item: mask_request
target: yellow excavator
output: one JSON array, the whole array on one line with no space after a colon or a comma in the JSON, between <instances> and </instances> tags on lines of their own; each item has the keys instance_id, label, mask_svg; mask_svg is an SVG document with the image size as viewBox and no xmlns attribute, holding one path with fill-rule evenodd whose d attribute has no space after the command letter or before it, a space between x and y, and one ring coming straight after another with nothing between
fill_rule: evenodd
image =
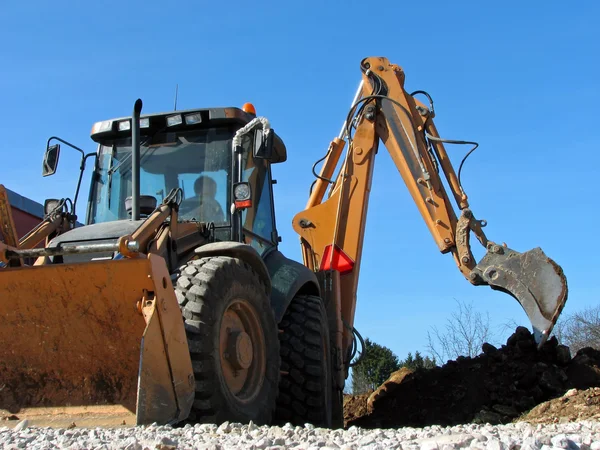
<instances>
[{"instance_id":1,"label":"yellow excavator","mask_svg":"<svg viewBox=\"0 0 600 450\"><path fill-rule=\"evenodd\" d=\"M354 326L357 287L373 170L380 140L388 151L442 254L449 253L468 282L505 292L520 303L529 318L539 348L546 342L567 299L567 282L561 268L538 248L523 253L488 239L483 230L486 224L472 213L461 179L462 161L457 174L443 145L460 144L477 147L477 143L440 138L434 123L435 112L431 96L425 91L406 92L404 70L380 56L361 60L362 80L341 130L319 162L306 208L295 216L292 224L300 239L304 262L295 262L279 252L271 165L286 161L287 149L266 118L257 115L252 103L239 108L207 108L142 115L142 100L136 101L131 116L97 122L90 131L97 151L89 153L58 137L49 138L43 160L43 177L56 173L61 145L80 152L81 166L74 199L47 199L42 223L19 240L15 235L8 203L0 197L0 225L5 239L0 245L0 410L37 423L61 426L72 423L79 425L201 422L310 423L326 427L343 426L342 390L358 351L360 335ZM75 208L87 161L93 162L85 222L78 225ZM478 262L472 253L470 242L471 231L487 252Z\"/></svg>"}]
</instances>

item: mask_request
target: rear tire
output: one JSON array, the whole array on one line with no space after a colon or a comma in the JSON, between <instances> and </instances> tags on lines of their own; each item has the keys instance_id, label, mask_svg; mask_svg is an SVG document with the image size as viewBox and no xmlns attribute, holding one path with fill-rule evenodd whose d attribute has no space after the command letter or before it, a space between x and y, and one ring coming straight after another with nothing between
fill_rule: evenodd
<instances>
[{"instance_id":1,"label":"rear tire","mask_svg":"<svg viewBox=\"0 0 600 450\"><path fill-rule=\"evenodd\" d=\"M337 389L334 386L332 389L332 424L331 428L335 429L339 429L344 427L344 422L343 399L343 390Z\"/></svg>"},{"instance_id":2,"label":"rear tire","mask_svg":"<svg viewBox=\"0 0 600 450\"><path fill-rule=\"evenodd\" d=\"M258 424L268 424L272 418L278 390L280 357L279 353L278 330L264 285L250 265L239 259L223 256L202 258L188 262L181 270L177 280L175 292L183 314L195 379L195 399L188 421L193 422L221 423L225 421L247 423L251 420Z\"/></svg>"},{"instance_id":3,"label":"rear tire","mask_svg":"<svg viewBox=\"0 0 600 450\"><path fill-rule=\"evenodd\" d=\"M332 368L327 317L322 301L318 296L302 295L293 299L279 325L280 331L281 376L277 405L276 420L279 424L289 422L295 425L302 425L309 423L319 427L332 428Z\"/></svg>"}]
</instances>

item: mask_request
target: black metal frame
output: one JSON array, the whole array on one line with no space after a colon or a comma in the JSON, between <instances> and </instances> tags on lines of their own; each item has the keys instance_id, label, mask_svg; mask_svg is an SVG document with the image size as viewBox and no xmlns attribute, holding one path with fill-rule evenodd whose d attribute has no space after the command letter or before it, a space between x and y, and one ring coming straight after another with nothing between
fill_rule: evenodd
<instances>
[{"instance_id":1,"label":"black metal frame","mask_svg":"<svg viewBox=\"0 0 600 450\"><path fill-rule=\"evenodd\" d=\"M87 158L91 156L96 156L96 152L86 153L80 148L56 136L53 136L48 139L46 149L48 150L50 147L50 143L52 140L56 140L80 152L82 156L81 155L80 168L80 172L77 185L73 202L73 208L72 215L75 216L76 221L76 205L79 193L83 175L85 168Z\"/></svg>"}]
</instances>

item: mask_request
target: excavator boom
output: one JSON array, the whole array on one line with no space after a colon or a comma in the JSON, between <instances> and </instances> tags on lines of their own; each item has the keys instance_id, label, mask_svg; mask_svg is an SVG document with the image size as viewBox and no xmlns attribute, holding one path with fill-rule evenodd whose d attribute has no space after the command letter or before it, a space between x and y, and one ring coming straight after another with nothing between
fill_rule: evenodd
<instances>
[{"instance_id":1,"label":"excavator boom","mask_svg":"<svg viewBox=\"0 0 600 450\"><path fill-rule=\"evenodd\" d=\"M380 140L386 147L440 251L452 254L458 268L468 281L475 285L486 285L509 294L521 304L531 322L536 340L540 347L546 341L567 299L567 284L562 269L539 248L522 253L488 240L483 230L487 222L476 219L470 208L467 196L461 182L462 161L457 174L444 147L444 143L472 145L468 155L479 145L475 142L441 139L433 122L435 114L431 97L424 91L407 92L404 88L405 75L401 68L380 57L371 57L361 61L362 81L340 135L332 141L312 189L306 209L293 218L293 227L300 236L304 263L316 272L338 271L342 319L345 323L342 346L345 352L351 347L358 281L369 196L375 159ZM470 242L471 231L488 252L478 263L472 254ZM429 100L429 107L414 97L423 93ZM338 173L333 175L347 143L347 148ZM442 173L452 194L450 196L442 181ZM460 212L455 211L451 197Z\"/></svg>"}]
</instances>

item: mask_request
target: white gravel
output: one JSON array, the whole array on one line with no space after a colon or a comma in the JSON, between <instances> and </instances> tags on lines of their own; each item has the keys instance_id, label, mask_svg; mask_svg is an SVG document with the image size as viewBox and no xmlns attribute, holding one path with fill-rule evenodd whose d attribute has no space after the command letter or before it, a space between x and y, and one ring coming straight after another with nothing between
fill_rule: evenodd
<instances>
[{"instance_id":1,"label":"white gravel","mask_svg":"<svg viewBox=\"0 0 600 450\"><path fill-rule=\"evenodd\" d=\"M502 450L565 449L600 450L600 421L591 421L546 425L533 425L522 423L497 426L472 424L449 427L432 426L423 428L377 429L361 429L353 426L346 430L331 430L316 428L309 424L299 428L288 424L282 427L258 427L251 423L247 425L225 423L220 426L206 424L177 428L153 425L142 427L104 429L100 428L90 429L83 428L61 429L30 427L25 420L12 430L6 427L0 428L0 447L6 449L108 449L144 450L197 449L223 450L234 449L265 450L302 449L368 449L372 450L413 449L431 449L448 450L461 448Z\"/></svg>"}]
</instances>

